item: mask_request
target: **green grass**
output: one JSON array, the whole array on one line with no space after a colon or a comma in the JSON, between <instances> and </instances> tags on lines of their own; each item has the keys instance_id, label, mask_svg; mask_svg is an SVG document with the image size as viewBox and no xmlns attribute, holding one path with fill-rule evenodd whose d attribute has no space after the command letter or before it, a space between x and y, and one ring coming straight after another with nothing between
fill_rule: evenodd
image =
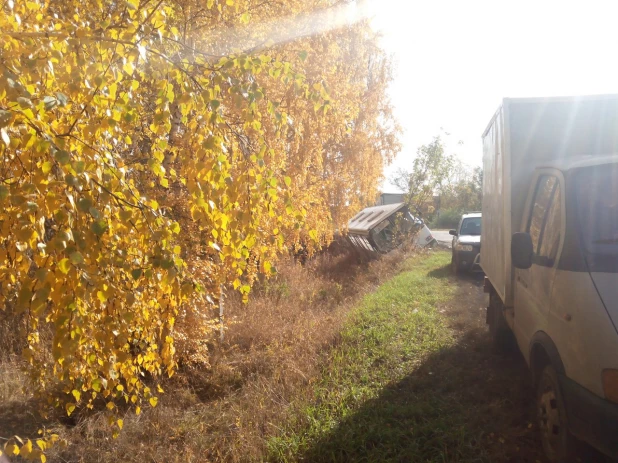
<instances>
[{"instance_id":1,"label":"green grass","mask_svg":"<svg viewBox=\"0 0 618 463\"><path fill-rule=\"evenodd\" d=\"M322 377L312 388L312 400L292 405L294 418L283 428L281 434L268 440L269 460L277 461L412 461L426 442L450 427L450 423L432 419L430 432L415 443L408 442L415 431L407 426L427 426L426 417L431 415L439 404L431 400L415 400L414 390L401 396L398 392L407 379L428 357L449 347L453 342L451 331L438 311L438 306L452 297L456 287L447 277L450 254L442 251L409 259L404 266L404 271L364 298L345 325L339 342L326 359Z\"/></svg>"},{"instance_id":2,"label":"green grass","mask_svg":"<svg viewBox=\"0 0 618 463\"><path fill-rule=\"evenodd\" d=\"M481 279L471 275L455 280L449 273L450 254L444 251L419 256L405 262L401 273L364 298L345 324L339 342L325 355L322 374L310 387L308 393L290 405L289 420L281 427L278 435L268 440L268 460L288 462L537 462L544 461L534 418L533 393L526 363L520 355L500 356L493 353L485 325L484 305L487 301L481 289Z\"/></svg>"}]
</instances>

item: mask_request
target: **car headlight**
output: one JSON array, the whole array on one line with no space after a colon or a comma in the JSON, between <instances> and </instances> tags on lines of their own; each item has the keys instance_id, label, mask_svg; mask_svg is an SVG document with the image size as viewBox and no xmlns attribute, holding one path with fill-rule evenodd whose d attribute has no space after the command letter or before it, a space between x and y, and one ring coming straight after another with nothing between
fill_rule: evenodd
<instances>
[{"instance_id":1,"label":"car headlight","mask_svg":"<svg viewBox=\"0 0 618 463\"><path fill-rule=\"evenodd\" d=\"M459 251L473 251L473 247L474 246L465 244L458 243L455 245L455 249Z\"/></svg>"}]
</instances>

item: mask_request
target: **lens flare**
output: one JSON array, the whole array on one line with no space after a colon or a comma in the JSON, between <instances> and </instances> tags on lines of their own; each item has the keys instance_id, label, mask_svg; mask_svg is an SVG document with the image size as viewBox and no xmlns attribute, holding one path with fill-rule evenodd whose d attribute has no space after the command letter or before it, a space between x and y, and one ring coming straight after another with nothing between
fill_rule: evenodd
<instances>
[{"instance_id":1,"label":"lens flare","mask_svg":"<svg viewBox=\"0 0 618 463\"><path fill-rule=\"evenodd\" d=\"M223 56L241 52L250 52L290 42L298 39L317 35L358 23L359 22L371 18L373 10L365 0L344 5L322 9L308 14L297 16L281 18L245 27L238 27L222 32L215 37L215 43L210 52L216 55Z\"/></svg>"}]
</instances>

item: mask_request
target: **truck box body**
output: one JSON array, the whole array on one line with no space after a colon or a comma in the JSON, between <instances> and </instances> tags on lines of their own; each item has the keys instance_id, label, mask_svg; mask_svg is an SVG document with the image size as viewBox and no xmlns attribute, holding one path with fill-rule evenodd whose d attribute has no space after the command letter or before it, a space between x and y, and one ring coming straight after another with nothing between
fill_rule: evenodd
<instances>
[{"instance_id":1,"label":"truck box body","mask_svg":"<svg viewBox=\"0 0 618 463\"><path fill-rule=\"evenodd\" d=\"M354 248L362 254L387 253L401 245L408 233L415 231L415 242L420 248L430 245L435 241L429 229L422 220L414 217L410 214L408 207L405 203L401 202L365 208L354 216L348 223L348 238Z\"/></svg>"},{"instance_id":2,"label":"truck box body","mask_svg":"<svg viewBox=\"0 0 618 463\"><path fill-rule=\"evenodd\" d=\"M483 189L481 266L498 294L507 307L513 305L513 274L510 249L512 234L521 230L523 213L528 194L530 180L535 170L557 160L618 152L618 94L604 96L531 99L505 99L483 134Z\"/></svg>"}]
</instances>

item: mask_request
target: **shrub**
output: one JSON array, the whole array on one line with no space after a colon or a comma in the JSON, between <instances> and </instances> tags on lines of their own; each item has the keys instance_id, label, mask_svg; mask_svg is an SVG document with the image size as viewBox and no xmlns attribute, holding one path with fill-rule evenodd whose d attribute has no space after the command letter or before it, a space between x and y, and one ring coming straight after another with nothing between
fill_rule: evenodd
<instances>
[{"instance_id":1,"label":"shrub","mask_svg":"<svg viewBox=\"0 0 618 463\"><path fill-rule=\"evenodd\" d=\"M431 228L455 228L458 224L461 218L463 211L455 209L444 209L439 215L435 217L431 223Z\"/></svg>"}]
</instances>

